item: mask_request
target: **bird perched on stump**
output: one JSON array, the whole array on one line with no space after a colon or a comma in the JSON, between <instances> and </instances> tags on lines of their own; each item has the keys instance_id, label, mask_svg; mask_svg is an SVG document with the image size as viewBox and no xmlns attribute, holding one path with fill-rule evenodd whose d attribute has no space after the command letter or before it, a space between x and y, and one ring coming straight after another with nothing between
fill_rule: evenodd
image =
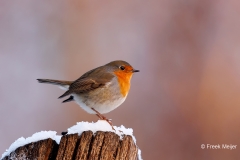
<instances>
[{"instance_id":1,"label":"bird perched on stump","mask_svg":"<svg viewBox=\"0 0 240 160\"><path fill-rule=\"evenodd\" d=\"M58 98L62 98L68 96L70 96L62 103L73 101L75 101L82 109L91 114L96 114L101 120L105 120L112 126L111 121L102 115L111 111L115 109L122 104L125 100L127 96L130 89L130 83L133 73L138 72L140 70L135 70L129 63L121 60L113 61L105 65L98 67L87 72L81 76L81 77L74 81L67 81L47 79L37 79L39 83L47 83L57 85L62 89L66 90L66 92Z\"/></svg>"}]
</instances>

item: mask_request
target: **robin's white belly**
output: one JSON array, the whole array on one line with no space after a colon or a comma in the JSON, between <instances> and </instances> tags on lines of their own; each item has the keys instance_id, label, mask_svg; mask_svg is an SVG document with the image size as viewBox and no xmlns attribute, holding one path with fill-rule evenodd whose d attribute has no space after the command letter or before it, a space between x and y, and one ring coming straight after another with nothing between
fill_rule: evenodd
<instances>
[{"instance_id":1,"label":"robin's white belly","mask_svg":"<svg viewBox=\"0 0 240 160\"><path fill-rule=\"evenodd\" d=\"M126 97L119 98L114 100L115 101L106 101L103 103L96 103L92 101L87 101L87 104L83 102L83 98L80 96L76 94L72 94L74 97L75 102L84 110L90 114L95 114L97 113L90 108L93 108L102 114L107 113L115 109L119 106L125 101Z\"/></svg>"}]
</instances>

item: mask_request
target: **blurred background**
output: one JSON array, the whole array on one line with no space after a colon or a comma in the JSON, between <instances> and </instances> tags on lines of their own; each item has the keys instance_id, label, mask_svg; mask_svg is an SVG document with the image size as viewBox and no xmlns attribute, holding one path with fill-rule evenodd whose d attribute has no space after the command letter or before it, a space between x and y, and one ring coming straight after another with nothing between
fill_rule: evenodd
<instances>
[{"instance_id":1,"label":"blurred background","mask_svg":"<svg viewBox=\"0 0 240 160\"><path fill-rule=\"evenodd\" d=\"M183 0L115 1L106 0L98 1L62 1L38 1L25 0L21 1L0 1L0 146L0 155L19 137L28 137L37 132L44 130L53 130L59 133L81 121L97 122L97 117L86 113L78 105L73 102L62 104L62 100L56 99L64 92L55 86L37 83L36 78L49 78L63 80L75 80L88 70L107 63L113 60L125 60L141 71L133 76L131 90L126 101L120 107L105 115L113 120L114 125L123 125L133 129L139 147L142 151L142 156L145 160L168 159L183 159L187 160L198 159L210 160L215 159L240 159L240 41L240 2L235 0ZM230 144L237 145L237 149L233 150L221 149L217 150L201 149L201 144Z\"/></svg>"}]
</instances>

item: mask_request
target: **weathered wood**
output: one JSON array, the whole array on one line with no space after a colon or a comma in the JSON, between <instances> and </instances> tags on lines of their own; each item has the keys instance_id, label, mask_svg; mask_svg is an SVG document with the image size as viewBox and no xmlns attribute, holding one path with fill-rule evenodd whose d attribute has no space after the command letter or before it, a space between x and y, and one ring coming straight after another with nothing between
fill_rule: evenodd
<instances>
[{"instance_id":1,"label":"weathered wood","mask_svg":"<svg viewBox=\"0 0 240 160\"><path fill-rule=\"evenodd\" d=\"M118 146L120 138L119 136L112 132L106 132L105 135L102 148L101 151L100 160L111 160L115 159Z\"/></svg>"},{"instance_id":2,"label":"weathered wood","mask_svg":"<svg viewBox=\"0 0 240 160\"><path fill-rule=\"evenodd\" d=\"M56 160L71 160L73 156L74 151L78 138L78 134L69 134L71 135L66 135L62 136L59 147L57 155Z\"/></svg>"},{"instance_id":3,"label":"weathered wood","mask_svg":"<svg viewBox=\"0 0 240 160\"><path fill-rule=\"evenodd\" d=\"M95 137L93 139L92 145L90 151L91 149L89 156L89 158L87 159L92 160L98 160L100 155L101 148L103 143L104 136L104 132L100 131L97 131Z\"/></svg>"},{"instance_id":4,"label":"weathered wood","mask_svg":"<svg viewBox=\"0 0 240 160\"><path fill-rule=\"evenodd\" d=\"M87 160L88 156L88 154L90 146L91 141L93 136L93 132L91 131L87 131L83 132L80 138L77 143L75 152L75 156L74 159L77 160Z\"/></svg>"},{"instance_id":5,"label":"weathered wood","mask_svg":"<svg viewBox=\"0 0 240 160\"><path fill-rule=\"evenodd\" d=\"M124 136L122 141L119 136L113 132L108 132L98 131L93 135L92 131L86 131L81 134L83 135L78 136L78 134L69 134L62 136L59 146L55 141L51 139L41 140L37 142L31 143L24 146L20 147L14 151L8 156L4 157L3 160L24 160L28 159L30 160L34 159L39 160L70 160L74 159L79 160L137 160L137 153L138 149L133 140L131 136Z\"/></svg>"},{"instance_id":6,"label":"weathered wood","mask_svg":"<svg viewBox=\"0 0 240 160\"><path fill-rule=\"evenodd\" d=\"M116 160L136 160L137 158L137 148L131 136L128 135L123 138L123 139L120 143L118 147L117 156L116 155Z\"/></svg>"},{"instance_id":7,"label":"weathered wood","mask_svg":"<svg viewBox=\"0 0 240 160\"><path fill-rule=\"evenodd\" d=\"M34 142L18 148L14 151L8 156L4 157L3 160L18 160L35 159L42 160L55 159L56 155L56 151L58 147L57 143L53 140L49 138L48 139L37 141L39 142Z\"/></svg>"}]
</instances>

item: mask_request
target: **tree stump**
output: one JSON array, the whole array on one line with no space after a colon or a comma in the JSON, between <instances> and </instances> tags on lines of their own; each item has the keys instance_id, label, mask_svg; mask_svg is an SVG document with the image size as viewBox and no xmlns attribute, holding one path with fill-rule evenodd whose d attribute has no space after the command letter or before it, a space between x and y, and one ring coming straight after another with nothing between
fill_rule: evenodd
<instances>
[{"instance_id":1,"label":"tree stump","mask_svg":"<svg viewBox=\"0 0 240 160\"><path fill-rule=\"evenodd\" d=\"M75 134L71 134L62 136L61 140L59 145L53 140L49 138L44 140L37 141L18 148L7 156L2 159L5 160L23 160L27 159L34 160L78 160L138 160L137 155L138 149L131 136L125 135L121 141L120 138L116 133L110 132L97 131L94 136L93 131L84 131L79 137L77 133Z\"/></svg>"}]
</instances>

